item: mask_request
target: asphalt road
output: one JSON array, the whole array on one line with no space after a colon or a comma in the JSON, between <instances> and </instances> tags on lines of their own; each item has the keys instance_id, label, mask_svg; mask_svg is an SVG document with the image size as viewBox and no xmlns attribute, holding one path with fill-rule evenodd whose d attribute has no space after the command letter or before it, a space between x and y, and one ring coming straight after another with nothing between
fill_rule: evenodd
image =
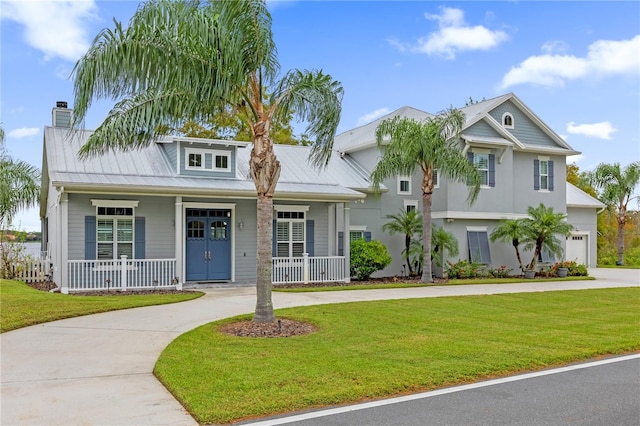
<instances>
[{"instance_id":1,"label":"asphalt road","mask_svg":"<svg viewBox=\"0 0 640 426\"><path fill-rule=\"evenodd\" d=\"M636 355L610 359L541 372L473 384L401 398L334 409L304 413L299 415L271 419L252 424L256 426L282 424L302 426L360 425L591 425L640 426L640 353Z\"/></svg>"}]
</instances>

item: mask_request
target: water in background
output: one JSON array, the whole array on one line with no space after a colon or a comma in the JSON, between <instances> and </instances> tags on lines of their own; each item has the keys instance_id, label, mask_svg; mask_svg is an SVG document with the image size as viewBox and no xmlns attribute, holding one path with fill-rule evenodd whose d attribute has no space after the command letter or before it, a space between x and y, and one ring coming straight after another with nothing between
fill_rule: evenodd
<instances>
[{"instance_id":1,"label":"water in background","mask_svg":"<svg viewBox=\"0 0 640 426\"><path fill-rule=\"evenodd\" d=\"M23 244L25 248L25 254L27 254L37 259L39 259L41 255L41 244L40 240L35 242L27 242L23 243Z\"/></svg>"}]
</instances>

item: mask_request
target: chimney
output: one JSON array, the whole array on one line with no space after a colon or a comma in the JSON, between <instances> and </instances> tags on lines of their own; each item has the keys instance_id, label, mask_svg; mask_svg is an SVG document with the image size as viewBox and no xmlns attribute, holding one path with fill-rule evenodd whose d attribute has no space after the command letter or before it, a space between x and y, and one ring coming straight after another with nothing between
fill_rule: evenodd
<instances>
[{"instance_id":1,"label":"chimney","mask_svg":"<svg viewBox=\"0 0 640 426\"><path fill-rule=\"evenodd\" d=\"M71 127L72 115L72 110L68 109L68 105L66 101L56 101L56 107L52 111L52 124L54 127L69 128Z\"/></svg>"}]
</instances>

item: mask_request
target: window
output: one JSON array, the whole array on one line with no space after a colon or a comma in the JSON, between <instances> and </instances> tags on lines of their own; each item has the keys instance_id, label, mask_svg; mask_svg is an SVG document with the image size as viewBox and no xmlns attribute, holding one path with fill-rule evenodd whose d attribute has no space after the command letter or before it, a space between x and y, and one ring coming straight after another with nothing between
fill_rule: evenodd
<instances>
[{"instance_id":1,"label":"window","mask_svg":"<svg viewBox=\"0 0 640 426\"><path fill-rule=\"evenodd\" d=\"M360 240L371 241L371 232L366 230L367 226L350 226L349 231L349 242Z\"/></svg>"},{"instance_id":2,"label":"window","mask_svg":"<svg viewBox=\"0 0 640 426\"><path fill-rule=\"evenodd\" d=\"M495 187L495 155L491 154L489 150L481 150L475 149L471 152L467 152L468 159L472 162L478 171L480 178L481 187L486 188Z\"/></svg>"},{"instance_id":3,"label":"window","mask_svg":"<svg viewBox=\"0 0 640 426\"><path fill-rule=\"evenodd\" d=\"M276 234L276 253L277 257L301 257L305 251L305 211L277 211Z\"/></svg>"},{"instance_id":4,"label":"window","mask_svg":"<svg viewBox=\"0 0 640 426\"><path fill-rule=\"evenodd\" d=\"M514 129L514 122L513 117L510 112L505 112L502 117L502 121L503 127L512 129L513 127Z\"/></svg>"},{"instance_id":5,"label":"window","mask_svg":"<svg viewBox=\"0 0 640 426\"><path fill-rule=\"evenodd\" d=\"M349 240L350 242L364 239L364 231L355 231L351 230L349 234Z\"/></svg>"},{"instance_id":6,"label":"window","mask_svg":"<svg viewBox=\"0 0 640 426\"><path fill-rule=\"evenodd\" d=\"M434 169L432 173L432 177L434 188L439 188L439 173L437 169Z\"/></svg>"},{"instance_id":7,"label":"window","mask_svg":"<svg viewBox=\"0 0 640 426\"><path fill-rule=\"evenodd\" d=\"M469 261L475 263L490 264L491 260L489 246L487 231L485 230L477 230L468 228L467 233L469 256Z\"/></svg>"},{"instance_id":8,"label":"window","mask_svg":"<svg viewBox=\"0 0 640 426\"><path fill-rule=\"evenodd\" d=\"M403 194L410 195L412 191L411 188L411 178L406 176L399 176L398 178L397 193L399 194Z\"/></svg>"},{"instance_id":9,"label":"window","mask_svg":"<svg viewBox=\"0 0 640 426\"><path fill-rule=\"evenodd\" d=\"M418 209L418 201L416 200L404 200L404 208L406 212L415 211L419 210Z\"/></svg>"},{"instance_id":10,"label":"window","mask_svg":"<svg viewBox=\"0 0 640 426\"><path fill-rule=\"evenodd\" d=\"M554 191L554 162L547 157L540 157L534 160L534 189L538 191Z\"/></svg>"},{"instance_id":11,"label":"window","mask_svg":"<svg viewBox=\"0 0 640 426\"><path fill-rule=\"evenodd\" d=\"M97 259L119 259L121 255L125 255L129 258L134 258L134 221L133 208L129 207L97 207L96 230L97 252Z\"/></svg>"},{"instance_id":12,"label":"window","mask_svg":"<svg viewBox=\"0 0 640 426\"><path fill-rule=\"evenodd\" d=\"M223 172L229 172L231 163L230 159L231 153L230 151L200 149L196 148L185 148L186 163L185 168L187 170L209 170Z\"/></svg>"}]
</instances>

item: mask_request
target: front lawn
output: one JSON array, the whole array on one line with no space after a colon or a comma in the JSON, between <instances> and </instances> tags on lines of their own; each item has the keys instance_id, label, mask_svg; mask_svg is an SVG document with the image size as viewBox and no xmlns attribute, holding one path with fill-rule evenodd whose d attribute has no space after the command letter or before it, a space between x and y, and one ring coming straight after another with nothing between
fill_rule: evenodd
<instances>
[{"instance_id":1,"label":"front lawn","mask_svg":"<svg viewBox=\"0 0 640 426\"><path fill-rule=\"evenodd\" d=\"M617 354L640 350L640 289L636 288L611 289L398 300L312 306L278 310L277 317L309 322L320 328L315 334L285 338L251 338L230 336L217 331L221 325L251 317L245 316L207 324L179 337L164 350L155 367L155 374L200 423L226 423L237 420L412 393L583 360L607 354Z\"/></svg>"},{"instance_id":2,"label":"front lawn","mask_svg":"<svg viewBox=\"0 0 640 426\"><path fill-rule=\"evenodd\" d=\"M52 293L36 290L21 282L9 280L0 280L0 333L36 324L72 317L129 308L180 302L200 297L203 293L197 292L189 292L172 294L113 296L77 296Z\"/></svg>"}]
</instances>

